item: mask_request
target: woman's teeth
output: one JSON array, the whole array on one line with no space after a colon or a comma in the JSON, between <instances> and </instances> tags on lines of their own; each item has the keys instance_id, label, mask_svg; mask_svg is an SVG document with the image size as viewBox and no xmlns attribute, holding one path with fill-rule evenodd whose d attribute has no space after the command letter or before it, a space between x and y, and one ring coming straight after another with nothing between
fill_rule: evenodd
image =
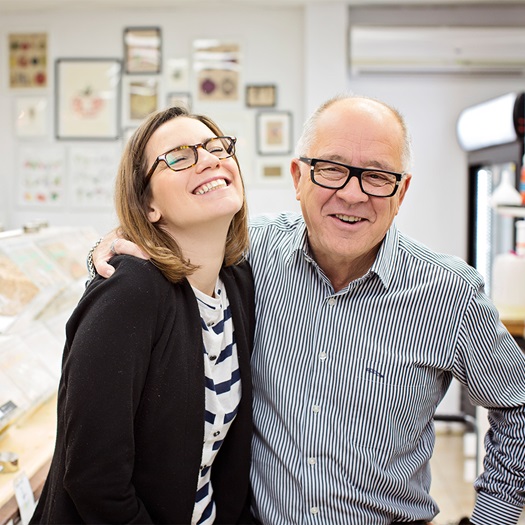
<instances>
[{"instance_id":1,"label":"woman's teeth","mask_svg":"<svg viewBox=\"0 0 525 525\"><path fill-rule=\"evenodd\" d=\"M222 188L227 186L227 184L225 180L221 179L217 179L203 185L197 188L194 192L194 194L201 195L202 195L210 191L212 191L218 188Z\"/></svg>"}]
</instances>

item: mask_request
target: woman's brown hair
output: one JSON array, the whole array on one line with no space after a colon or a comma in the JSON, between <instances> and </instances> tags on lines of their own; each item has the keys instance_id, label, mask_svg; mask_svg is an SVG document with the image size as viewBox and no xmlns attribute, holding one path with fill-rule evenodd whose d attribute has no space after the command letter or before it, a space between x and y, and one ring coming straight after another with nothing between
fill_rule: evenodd
<instances>
[{"instance_id":1,"label":"woman's brown hair","mask_svg":"<svg viewBox=\"0 0 525 525\"><path fill-rule=\"evenodd\" d=\"M117 173L115 192L115 200L117 215L120 223L119 230L121 236L135 243L149 256L151 261L161 270L168 280L178 283L198 268L183 257L181 249L174 238L164 230L161 223L151 223L148 217L149 206L152 197L150 185L144 187L144 180L148 169L145 151L148 142L155 131L163 124L175 118L183 117L195 119L203 123L217 136L224 135L219 127L208 117L189 113L184 107L172 107L154 113L148 117L133 134L126 144ZM226 241L224 262L226 266L236 264L243 260L248 245L247 204L244 195L242 208L234 215L229 228ZM240 169L238 161L234 154L234 159Z\"/></svg>"}]
</instances>

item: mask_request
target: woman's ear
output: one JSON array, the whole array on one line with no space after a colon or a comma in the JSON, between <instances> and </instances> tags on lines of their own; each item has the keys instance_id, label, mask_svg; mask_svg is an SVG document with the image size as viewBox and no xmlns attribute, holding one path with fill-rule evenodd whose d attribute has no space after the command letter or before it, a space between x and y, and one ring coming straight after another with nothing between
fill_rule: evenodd
<instances>
[{"instance_id":1,"label":"woman's ear","mask_svg":"<svg viewBox=\"0 0 525 525\"><path fill-rule=\"evenodd\" d=\"M153 224L159 222L162 217L160 210L153 206L151 206L149 212L147 213L148 219Z\"/></svg>"}]
</instances>

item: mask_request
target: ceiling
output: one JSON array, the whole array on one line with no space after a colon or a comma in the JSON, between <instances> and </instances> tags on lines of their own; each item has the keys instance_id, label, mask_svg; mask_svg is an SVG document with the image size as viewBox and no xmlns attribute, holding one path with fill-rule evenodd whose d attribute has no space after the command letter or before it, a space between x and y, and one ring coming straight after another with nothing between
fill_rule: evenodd
<instances>
[{"instance_id":1,"label":"ceiling","mask_svg":"<svg viewBox=\"0 0 525 525\"><path fill-rule=\"evenodd\" d=\"M207 4L216 5L217 0L0 0L0 13L15 13L64 11L93 10L100 11L107 10L143 8L147 9L183 6L193 7ZM447 0L342 0L351 6L370 6L379 5L386 6L409 5L413 6L446 5L454 6L467 5L490 5L500 7L504 4L511 5L525 4L525 0L461 0L457 1ZM253 5L261 5L279 7L299 6L311 3L334 3L334 0L221 0L222 4Z\"/></svg>"}]
</instances>

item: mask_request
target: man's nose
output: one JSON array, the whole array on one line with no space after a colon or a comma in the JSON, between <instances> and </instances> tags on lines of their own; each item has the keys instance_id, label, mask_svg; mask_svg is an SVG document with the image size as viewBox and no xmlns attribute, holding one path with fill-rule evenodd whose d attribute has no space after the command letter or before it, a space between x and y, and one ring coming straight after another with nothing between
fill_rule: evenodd
<instances>
[{"instance_id":1,"label":"man's nose","mask_svg":"<svg viewBox=\"0 0 525 525\"><path fill-rule=\"evenodd\" d=\"M368 200L368 195L364 193L361 189L360 183L358 177L354 175L350 179L345 186L337 191L338 196L347 200L351 200L357 202L365 201Z\"/></svg>"}]
</instances>

